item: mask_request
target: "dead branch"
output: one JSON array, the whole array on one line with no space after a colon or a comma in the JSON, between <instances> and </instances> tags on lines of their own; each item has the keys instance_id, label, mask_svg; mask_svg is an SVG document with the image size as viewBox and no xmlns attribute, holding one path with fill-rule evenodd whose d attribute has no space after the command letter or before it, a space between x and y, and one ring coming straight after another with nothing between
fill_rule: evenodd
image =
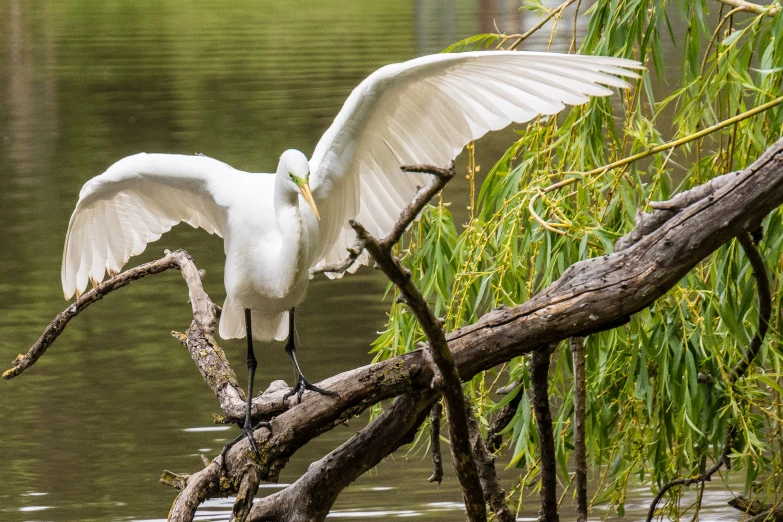
<instances>
[{"instance_id":1,"label":"dead branch","mask_svg":"<svg viewBox=\"0 0 783 522\"><path fill-rule=\"evenodd\" d=\"M539 522L559 522L557 488L556 464L557 464L551 411L548 394L548 383L551 355L558 346L555 342L541 349L533 351L529 361L531 389L531 404L534 411L539 439L541 487L540 493L541 505L539 516Z\"/></svg>"},{"instance_id":2,"label":"dead branch","mask_svg":"<svg viewBox=\"0 0 783 522\"><path fill-rule=\"evenodd\" d=\"M746 232L739 235L738 239L752 267L754 276L756 278L759 303L759 324L756 332L748 348L741 359L729 374L727 379L730 384L735 382L744 375L758 352L762 344L768 330L772 306L769 280L765 263L750 233ZM695 477L673 479L663 486L651 503L647 517L647 522L651 521L655 513L656 506L666 492L673 487L681 485L688 486L692 484L710 481L712 476L724 465L730 470L730 462L729 457L734 436L734 427L728 427L724 439L723 453L708 470Z\"/></svg>"},{"instance_id":3,"label":"dead branch","mask_svg":"<svg viewBox=\"0 0 783 522\"><path fill-rule=\"evenodd\" d=\"M766 504L756 499L749 499L739 495L730 500L728 504L737 509L742 511L751 517L747 522L783 522L783 505L780 501L775 505Z\"/></svg>"},{"instance_id":4,"label":"dead branch","mask_svg":"<svg viewBox=\"0 0 783 522\"><path fill-rule=\"evenodd\" d=\"M587 494L587 466L585 425L586 407L586 384L584 339L579 337L571 337L570 343L573 365L574 385L573 395L574 405L574 429L573 427L575 454L575 484L577 503L577 522L586 522L588 509Z\"/></svg>"},{"instance_id":5,"label":"dead branch","mask_svg":"<svg viewBox=\"0 0 783 522\"><path fill-rule=\"evenodd\" d=\"M424 420L430 408L440 395L433 390L427 389L397 397L393 402L380 416L345 443L320 460L310 465L307 472L294 483L283 490L258 501L250 512L249 521L272 521L301 522L324 519L340 492L363 473L375 466L398 448L413 441L418 428Z\"/></svg>"},{"instance_id":6,"label":"dead branch","mask_svg":"<svg viewBox=\"0 0 783 522\"><path fill-rule=\"evenodd\" d=\"M80 296L74 303L70 305L52 321L35 344L24 355L20 354L13 362L13 367L3 373L3 379L9 379L15 377L34 364L54 342L72 319L92 304L100 300L109 293L145 276L162 272L172 268L179 268L177 257L174 252L158 260L143 264L113 277Z\"/></svg>"},{"instance_id":7,"label":"dead branch","mask_svg":"<svg viewBox=\"0 0 783 522\"><path fill-rule=\"evenodd\" d=\"M478 522L486 520L486 510L478 474L471 447L467 415L464 407L465 399L460 377L456 367L440 320L435 317L425 298L413 282L410 272L400 264L398 259L392 254L392 249L409 225L413 222L430 199L442 189L455 174L453 164L450 169L429 166L413 167L402 167L410 171L431 173L433 177L425 187L419 190L412 202L403 211L389 234L382 239L375 238L358 222L353 219L349 222L367 251L387 277L398 289L402 300L412 311L428 340L428 351L442 378L441 386L448 418L450 447L456 472L461 485L469 520Z\"/></svg>"},{"instance_id":8,"label":"dead branch","mask_svg":"<svg viewBox=\"0 0 783 522\"><path fill-rule=\"evenodd\" d=\"M405 231L418 217L424 207L445 185L455 174L453 161L451 166L447 168L431 165L401 165L400 170L407 172L432 174L433 178L423 187L419 188L413 199L402 211L392 229L383 240L384 247L390 248L397 244ZM349 255L345 260L339 263L317 267L311 270L311 276L323 273L331 273L338 274L347 271L359 258L366 247L363 240L360 236L351 247L347 249Z\"/></svg>"}]
</instances>

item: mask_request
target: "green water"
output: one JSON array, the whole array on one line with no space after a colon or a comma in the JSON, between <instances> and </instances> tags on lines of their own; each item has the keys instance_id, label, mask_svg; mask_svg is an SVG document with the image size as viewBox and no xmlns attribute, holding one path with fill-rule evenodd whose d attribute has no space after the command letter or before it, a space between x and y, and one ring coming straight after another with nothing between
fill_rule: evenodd
<instances>
[{"instance_id":1,"label":"green water","mask_svg":"<svg viewBox=\"0 0 783 522\"><path fill-rule=\"evenodd\" d=\"M514 33L534 23L507 1L363 2L333 1L45 1L3 0L0 11L4 22L0 58L0 357L5 370L17 353L26 351L47 324L64 307L59 276L63 238L82 183L123 156L137 152L205 153L247 171L273 171L282 150L294 147L309 154L352 88L377 67L439 50L462 37L499 28ZM191 317L185 288L176 271L143 280L106 298L76 319L39 363L19 378L0 384L0 520L151 520L164 518L176 492L157 482L163 468L189 473L201 468L200 453L214 456L235 432L217 429L210 420L218 405L185 351L169 334L171 329L186 330ZM384 281L370 269L336 282L316 279L297 315L301 364L312 381L371 362L368 347L385 320ZM331 516L357 519L415 516L422 520L462 520L459 489L451 474L440 487L426 483L430 464L423 454L407 455L403 450L345 490ZM186 248L207 272L206 289L217 303L222 302L222 240L182 225L152 245L131 264L159 257L165 248ZM280 483L292 482L313 462L365 425L363 417L318 438L298 453L283 472ZM292 370L280 343L260 347L260 385L281 378L291 380ZM514 135L506 130L480 142L479 157L487 168ZM203 520L227 520L231 501L217 500L206 503L200 513ZM458 217L466 204L467 183L461 178L449 189ZM245 365L242 341L222 343L239 374ZM650 495L643 487L627 505L628 513L641 514ZM705 511L711 520L737 520L731 510ZM531 40L527 49L545 49L548 34ZM535 497L526 500L526 519L535 519ZM571 36L554 41L553 49L566 50ZM282 486L265 484L262 495ZM505 474L508 488L515 474Z\"/></svg>"}]
</instances>

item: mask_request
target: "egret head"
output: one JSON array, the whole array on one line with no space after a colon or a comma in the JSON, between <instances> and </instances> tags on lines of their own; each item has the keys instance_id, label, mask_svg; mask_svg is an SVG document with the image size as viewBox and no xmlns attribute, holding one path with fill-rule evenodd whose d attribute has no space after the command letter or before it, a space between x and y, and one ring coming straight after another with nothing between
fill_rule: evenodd
<instances>
[{"instance_id":1,"label":"egret head","mask_svg":"<svg viewBox=\"0 0 783 522\"><path fill-rule=\"evenodd\" d=\"M320 217L313 198L309 183L309 163L305 155L300 151L293 149L289 149L282 154L279 162L277 174L284 186L300 193L310 206L317 219L320 221Z\"/></svg>"}]
</instances>

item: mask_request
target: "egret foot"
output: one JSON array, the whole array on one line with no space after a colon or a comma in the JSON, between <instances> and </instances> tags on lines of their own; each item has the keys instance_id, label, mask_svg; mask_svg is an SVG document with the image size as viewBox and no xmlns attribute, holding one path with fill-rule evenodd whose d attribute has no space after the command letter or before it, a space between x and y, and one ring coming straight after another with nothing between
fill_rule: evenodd
<instances>
[{"instance_id":1,"label":"egret foot","mask_svg":"<svg viewBox=\"0 0 783 522\"><path fill-rule=\"evenodd\" d=\"M254 427L244 426L242 429L242 433L225 445L220 454L221 463L220 464L222 472L226 473L226 457L227 453L233 446L242 441L246 436L249 441L252 450L256 457L260 457L261 456L253 435L256 430L262 428L266 428L271 431L272 430L271 425L268 421L262 421Z\"/></svg>"},{"instance_id":2,"label":"egret foot","mask_svg":"<svg viewBox=\"0 0 783 522\"><path fill-rule=\"evenodd\" d=\"M297 378L297 384L288 392L284 396L284 401L295 394L299 403L301 403L302 396L305 391L313 391L328 396L339 397L339 394L335 392L323 389L310 383L300 372Z\"/></svg>"},{"instance_id":3,"label":"egret foot","mask_svg":"<svg viewBox=\"0 0 783 522\"><path fill-rule=\"evenodd\" d=\"M310 383L304 376L301 370L296 357L296 348L294 338L295 334L294 323L294 317L295 309L291 308L289 312L289 331L288 340L285 349L288 354L291 358L293 362L294 368L297 374L297 383L291 390L284 395L284 401L295 394L300 404L303 393L308 390L313 391L328 396L340 397L338 393L322 389Z\"/></svg>"}]
</instances>

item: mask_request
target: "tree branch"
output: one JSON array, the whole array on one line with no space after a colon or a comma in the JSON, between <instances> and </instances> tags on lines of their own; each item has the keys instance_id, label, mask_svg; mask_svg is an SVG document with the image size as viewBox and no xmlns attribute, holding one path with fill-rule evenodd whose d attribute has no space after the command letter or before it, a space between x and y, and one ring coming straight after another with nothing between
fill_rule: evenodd
<instances>
[{"instance_id":1,"label":"tree branch","mask_svg":"<svg viewBox=\"0 0 783 522\"><path fill-rule=\"evenodd\" d=\"M401 265L391 251L409 225L413 222L430 199L441 190L455 174L453 163L449 170L431 166L403 167L410 171L431 173L433 177L425 187L419 190L413 200L402 212L391 232L384 239L377 239L368 232L361 223L354 220L348 221L367 251L387 277L399 289L401 298L412 311L428 340L427 350L442 377L442 390L448 418L450 446L456 473L460 482L469 520L478 522L486 520L486 510L481 485L472 450L465 407L465 399L460 377L442 327L442 322L435 317L425 298L413 282L410 272Z\"/></svg>"},{"instance_id":2,"label":"tree branch","mask_svg":"<svg viewBox=\"0 0 783 522\"><path fill-rule=\"evenodd\" d=\"M341 446L310 466L307 472L294 483L283 490L258 501L250 512L249 521L285 521L292 522L321 520L325 518L339 493L363 473L375 466L399 447L412 441L433 402L437 403L438 394L433 390L425 390L398 397L380 416Z\"/></svg>"},{"instance_id":3,"label":"tree branch","mask_svg":"<svg viewBox=\"0 0 783 522\"><path fill-rule=\"evenodd\" d=\"M732 7L741 9L748 12L759 15L764 14L771 17L776 15L779 11L779 7L769 6L765 6L743 0L717 0Z\"/></svg>"},{"instance_id":4,"label":"tree branch","mask_svg":"<svg viewBox=\"0 0 783 522\"><path fill-rule=\"evenodd\" d=\"M44 331L42 335L26 354L17 356L13 363L13 367L3 373L3 379L9 379L15 377L34 364L54 342L71 320L88 307L113 291L123 287L136 280L149 275L160 273L172 268L179 268L178 259L176 253L169 253L162 258L139 266L121 273L98 285L78 298L54 319Z\"/></svg>"},{"instance_id":5,"label":"tree branch","mask_svg":"<svg viewBox=\"0 0 783 522\"><path fill-rule=\"evenodd\" d=\"M759 324L757 330L748 348L741 359L728 375L728 383L734 383L744 375L758 352L767 333L772 310L770 285L765 263L753 239L748 232L739 235L738 239L750 262L756 279L759 302ZM685 478L673 479L663 486L651 503L647 517L647 522L651 521L655 513L656 506L666 492L673 487L681 485L688 486L692 484L709 481L714 474L724 465L730 470L730 462L729 457L734 435L734 427L729 427L725 433L723 453L708 470L693 478Z\"/></svg>"},{"instance_id":6,"label":"tree branch","mask_svg":"<svg viewBox=\"0 0 783 522\"><path fill-rule=\"evenodd\" d=\"M541 349L533 352L529 361L531 388L531 404L535 415L540 447L541 491L540 489L541 507L539 518L539 522L559 522L557 488L556 463L557 465L551 412L548 394L548 380L551 355L558 346L555 342Z\"/></svg>"},{"instance_id":7,"label":"tree branch","mask_svg":"<svg viewBox=\"0 0 783 522\"><path fill-rule=\"evenodd\" d=\"M737 509L742 511L751 517L747 522L783 522L783 505L780 501L775 505L768 505L756 499L748 499L742 496L736 496L727 503Z\"/></svg>"}]
</instances>

